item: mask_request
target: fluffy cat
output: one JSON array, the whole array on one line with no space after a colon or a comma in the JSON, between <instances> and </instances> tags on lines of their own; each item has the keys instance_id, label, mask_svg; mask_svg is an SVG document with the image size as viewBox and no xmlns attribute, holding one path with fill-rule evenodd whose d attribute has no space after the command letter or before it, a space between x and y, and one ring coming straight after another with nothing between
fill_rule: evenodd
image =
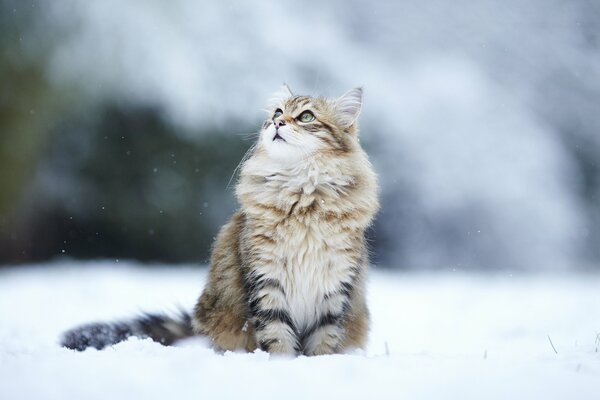
<instances>
[{"instance_id":1,"label":"fluffy cat","mask_svg":"<svg viewBox=\"0 0 600 400\"><path fill-rule=\"evenodd\" d=\"M366 343L369 321L365 292L368 257L365 233L378 209L378 192L376 176L366 155L359 143L357 121L362 105L362 88L353 89L337 99L293 95L285 85L270 102L267 119L263 124L259 137L242 166L236 192L241 207L222 228L213 246L208 281L191 315L184 313L178 317L148 315L126 322L89 324L66 332L61 342L65 347L81 350L91 346L99 349L132 336L148 337L165 344L193 335L207 336L217 349L254 351L257 347L270 353L315 355L339 353L352 348L363 348Z\"/></svg>"}]
</instances>

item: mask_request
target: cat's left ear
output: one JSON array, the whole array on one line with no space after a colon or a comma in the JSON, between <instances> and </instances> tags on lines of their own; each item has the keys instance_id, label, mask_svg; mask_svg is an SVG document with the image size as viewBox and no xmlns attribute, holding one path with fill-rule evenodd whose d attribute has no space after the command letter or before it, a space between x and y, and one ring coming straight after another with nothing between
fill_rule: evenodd
<instances>
[{"instance_id":1,"label":"cat's left ear","mask_svg":"<svg viewBox=\"0 0 600 400\"><path fill-rule=\"evenodd\" d=\"M362 100L363 92L362 88L358 87L350 90L336 100L336 110L340 118L341 124L346 128L351 126L357 119L360 113L362 106Z\"/></svg>"},{"instance_id":2,"label":"cat's left ear","mask_svg":"<svg viewBox=\"0 0 600 400\"><path fill-rule=\"evenodd\" d=\"M284 83L276 92L272 94L268 102L269 107L276 107L280 106L283 102L289 98L294 96L291 90L288 85Z\"/></svg>"}]
</instances>

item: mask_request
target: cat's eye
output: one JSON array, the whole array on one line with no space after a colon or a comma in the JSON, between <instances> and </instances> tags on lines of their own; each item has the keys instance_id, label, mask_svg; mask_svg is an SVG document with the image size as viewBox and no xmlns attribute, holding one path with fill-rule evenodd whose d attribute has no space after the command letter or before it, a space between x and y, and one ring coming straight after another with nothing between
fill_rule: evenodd
<instances>
[{"instance_id":1,"label":"cat's eye","mask_svg":"<svg viewBox=\"0 0 600 400\"><path fill-rule=\"evenodd\" d=\"M314 114L310 111L307 111L309 110L303 112L296 118L301 122L306 123L311 122L315 120L315 118Z\"/></svg>"},{"instance_id":2,"label":"cat's eye","mask_svg":"<svg viewBox=\"0 0 600 400\"><path fill-rule=\"evenodd\" d=\"M280 117L283 113L281 109L276 109L276 110L273 117L274 119Z\"/></svg>"}]
</instances>

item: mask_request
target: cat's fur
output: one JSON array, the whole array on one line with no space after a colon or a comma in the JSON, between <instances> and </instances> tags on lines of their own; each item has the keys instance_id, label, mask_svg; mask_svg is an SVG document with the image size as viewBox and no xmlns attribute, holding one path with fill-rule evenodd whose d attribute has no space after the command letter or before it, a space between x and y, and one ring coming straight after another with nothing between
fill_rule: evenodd
<instances>
[{"instance_id":1,"label":"cat's fur","mask_svg":"<svg viewBox=\"0 0 600 400\"><path fill-rule=\"evenodd\" d=\"M286 85L272 101L258 140L242 167L236 193L241 207L221 230L214 244L208 281L191 317L184 314L179 318L149 315L127 323L86 325L66 333L62 345L80 350L89 346L100 348L132 335L149 337L168 344L182 337L198 334L210 338L216 348L223 350L243 349L250 351L260 348L271 353L316 355L342 352L347 349L365 347L369 318L365 297L365 284L368 260L365 232L378 208L376 177L366 155L359 145L357 122L362 103L362 89L354 89L337 99L293 95ZM297 118L308 109L314 116L314 121L302 122Z\"/></svg>"}]
</instances>

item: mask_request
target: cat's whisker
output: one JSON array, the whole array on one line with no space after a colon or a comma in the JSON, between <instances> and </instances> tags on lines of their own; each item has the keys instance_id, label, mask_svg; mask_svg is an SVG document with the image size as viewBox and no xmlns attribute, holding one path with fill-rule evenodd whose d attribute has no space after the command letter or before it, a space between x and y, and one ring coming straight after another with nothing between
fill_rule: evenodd
<instances>
[{"instance_id":1,"label":"cat's whisker","mask_svg":"<svg viewBox=\"0 0 600 400\"><path fill-rule=\"evenodd\" d=\"M234 177L240 169L244 162L251 156L253 152L256 147L256 144L253 144L245 153L241 160L236 167L233 172L229 179L227 184L225 190L228 190L231 183Z\"/></svg>"},{"instance_id":2,"label":"cat's whisker","mask_svg":"<svg viewBox=\"0 0 600 400\"><path fill-rule=\"evenodd\" d=\"M232 132L232 134L237 135L253 135L257 136L261 133L256 131L251 131L249 132Z\"/></svg>"},{"instance_id":3,"label":"cat's whisker","mask_svg":"<svg viewBox=\"0 0 600 400\"><path fill-rule=\"evenodd\" d=\"M234 132L233 135L242 137L244 141L245 140L252 140L256 139L259 135L259 133L257 132L240 132L238 133Z\"/></svg>"}]
</instances>

